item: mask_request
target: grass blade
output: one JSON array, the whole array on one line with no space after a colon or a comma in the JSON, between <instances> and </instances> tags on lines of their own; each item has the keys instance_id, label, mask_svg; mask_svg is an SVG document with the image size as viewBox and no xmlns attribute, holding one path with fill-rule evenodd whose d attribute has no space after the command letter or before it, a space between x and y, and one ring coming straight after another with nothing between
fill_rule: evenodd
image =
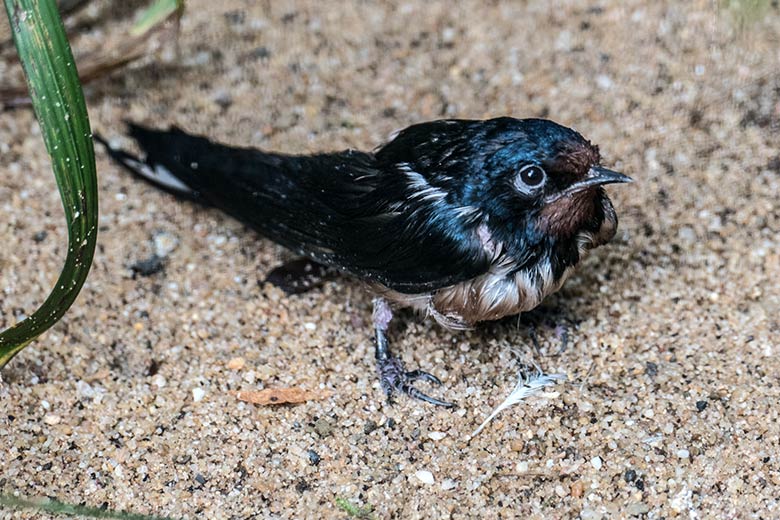
<instances>
[{"instance_id":1,"label":"grass blade","mask_svg":"<svg viewBox=\"0 0 780 520\"><path fill-rule=\"evenodd\" d=\"M93 146L85 102L72 54L56 4L53 0L4 0L17 50L24 69L33 105L51 161L63 205L68 228L69 244L65 264L53 290L39 309L23 321L0 333L0 368L34 339L57 322L76 299L90 269L96 243L98 210L96 170Z\"/></svg>"},{"instance_id":2,"label":"grass blade","mask_svg":"<svg viewBox=\"0 0 780 520\"><path fill-rule=\"evenodd\" d=\"M152 5L140 14L138 20L130 30L131 36L140 36L145 34L153 28L169 18L175 13L179 15L183 12L184 6L184 0L156 0Z\"/></svg>"},{"instance_id":3,"label":"grass blade","mask_svg":"<svg viewBox=\"0 0 780 520\"><path fill-rule=\"evenodd\" d=\"M76 516L82 518L91 518L121 520L172 520L168 518L156 516L150 516L78 505L68 504L47 498L33 499L20 498L10 495L0 495L0 507L6 507L16 509L30 509L48 512L57 515L63 515Z\"/></svg>"}]
</instances>

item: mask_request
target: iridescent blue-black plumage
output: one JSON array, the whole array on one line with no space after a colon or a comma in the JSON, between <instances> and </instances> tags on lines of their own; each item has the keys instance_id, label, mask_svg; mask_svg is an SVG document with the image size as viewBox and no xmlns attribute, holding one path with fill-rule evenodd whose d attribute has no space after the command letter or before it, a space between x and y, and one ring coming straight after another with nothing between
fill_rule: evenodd
<instances>
[{"instance_id":1,"label":"iridescent blue-black plumage","mask_svg":"<svg viewBox=\"0 0 780 520\"><path fill-rule=\"evenodd\" d=\"M167 190L220 209L295 252L368 281L388 301L427 310L444 324L465 325L530 309L558 287L587 250L611 239L618 219L601 185L613 182L626 182L628 178L600 167L599 151L576 132L547 120L500 118L485 121L443 120L410 126L372 153L353 151L301 156L286 155L222 145L178 130L158 131L130 124L130 133L146 156L142 161L123 151L109 148L110 153L133 172ZM387 324L381 319L376 324L379 359L390 359L383 334ZM394 387L413 393L394 359L390 370Z\"/></svg>"}]
</instances>

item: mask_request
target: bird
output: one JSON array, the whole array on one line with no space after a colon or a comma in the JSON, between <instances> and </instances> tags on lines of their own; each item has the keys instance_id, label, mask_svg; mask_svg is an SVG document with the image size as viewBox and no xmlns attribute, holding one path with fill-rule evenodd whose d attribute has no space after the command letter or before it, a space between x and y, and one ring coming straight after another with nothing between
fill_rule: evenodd
<instances>
[{"instance_id":1,"label":"bird","mask_svg":"<svg viewBox=\"0 0 780 520\"><path fill-rule=\"evenodd\" d=\"M135 175L172 194L220 210L323 270L344 273L362 280L373 296L374 355L381 387L390 402L397 392L436 405L451 408L455 403L427 395L414 384L419 380L442 385L432 373L417 369L410 370L391 352L387 331L396 309L409 307L456 331L530 310L560 288L574 269L593 249L613 239L619 220L604 185L631 182L630 176L603 167L599 149L575 130L546 119L501 117L483 120L445 119L415 124L402 130L371 152L353 150L297 155L226 145L173 126L163 131L127 121L129 135L140 150L141 156L112 145L97 133L109 156Z\"/></svg>"}]
</instances>

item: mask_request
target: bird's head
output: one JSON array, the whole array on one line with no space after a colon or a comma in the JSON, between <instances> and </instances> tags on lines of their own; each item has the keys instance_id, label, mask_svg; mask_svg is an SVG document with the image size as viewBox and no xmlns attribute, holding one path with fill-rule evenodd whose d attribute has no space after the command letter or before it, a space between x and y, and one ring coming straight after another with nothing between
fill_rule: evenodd
<instances>
[{"instance_id":1,"label":"bird's head","mask_svg":"<svg viewBox=\"0 0 780 520\"><path fill-rule=\"evenodd\" d=\"M592 247L610 240L616 231L617 218L603 186L607 184L631 182L629 177L602 167L599 149L577 132L548 120L536 119L517 119L505 117L483 121L461 120L436 121L408 127L378 152L378 158L398 163L403 162L426 179L428 184L448 194L447 200L454 205L478 208L488 219L492 228L499 227L512 234L521 231L561 239L572 238L585 229L594 237Z\"/></svg>"},{"instance_id":2,"label":"bird's head","mask_svg":"<svg viewBox=\"0 0 780 520\"><path fill-rule=\"evenodd\" d=\"M558 238L569 238L586 228L596 237L595 246L610 240L616 231L617 217L603 186L607 184L632 182L630 177L603 167L598 147L592 144L575 131L547 120L533 119L520 120L502 119L486 142L485 151L481 158L483 177L490 178L488 182L482 182L483 200L487 202L487 211L500 219L515 220L519 219L543 233Z\"/></svg>"}]
</instances>

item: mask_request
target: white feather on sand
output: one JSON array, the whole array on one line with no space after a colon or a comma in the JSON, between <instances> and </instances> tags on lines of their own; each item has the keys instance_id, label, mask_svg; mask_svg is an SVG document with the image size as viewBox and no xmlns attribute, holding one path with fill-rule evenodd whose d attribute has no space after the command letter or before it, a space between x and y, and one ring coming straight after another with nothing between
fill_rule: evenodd
<instances>
[{"instance_id":1,"label":"white feather on sand","mask_svg":"<svg viewBox=\"0 0 780 520\"><path fill-rule=\"evenodd\" d=\"M543 372L539 366L534 363L530 364L523 363L519 372L519 378L514 388L503 402L495 408L487 418L483 422L468 438L471 439L481 432L497 415L507 408L517 404L529 397L540 393L545 387L556 384L557 382L567 380L566 374L547 374Z\"/></svg>"}]
</instances>

